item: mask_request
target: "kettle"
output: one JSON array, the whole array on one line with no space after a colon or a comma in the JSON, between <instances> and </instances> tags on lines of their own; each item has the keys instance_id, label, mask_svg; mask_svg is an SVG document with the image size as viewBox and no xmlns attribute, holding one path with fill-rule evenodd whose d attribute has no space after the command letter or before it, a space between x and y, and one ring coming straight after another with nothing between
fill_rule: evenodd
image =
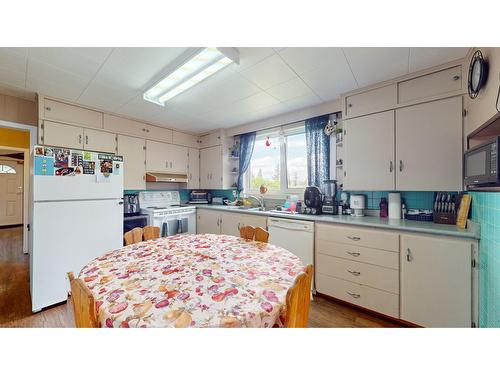
<instances>
[{"instance_id":1,"label":"kettle","mask_svg":"<svg viewBox=\"0 0 500 375\"><path fill-rule=\"evenodd\" d=\"M309 186L305 188L304 197L304 202L307 207L312 208L318 209L321 207L322 203L322 195L319 188L315 186Z\"/></svg>"}]
</instances>

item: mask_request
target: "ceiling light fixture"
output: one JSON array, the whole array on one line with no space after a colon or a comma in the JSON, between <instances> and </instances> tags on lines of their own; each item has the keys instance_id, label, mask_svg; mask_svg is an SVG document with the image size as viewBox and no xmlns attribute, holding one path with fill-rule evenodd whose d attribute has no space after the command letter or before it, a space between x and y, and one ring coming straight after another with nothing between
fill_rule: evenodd
<instances>
[{"instance_id":1,"label":"ceiling light fixture","mask_svg":"<svg viewBox=\"0 0 500 375\"><path fill-rule=\"evenodd\" d=\"M238 51L234 48L203 48L196 51L192 57L174 70L170 72L146 91L143 95L144 99L153 103L164 106L165 102L204 80L234 62L239 63L239 56Z\"/></svg>"}]
</instances>

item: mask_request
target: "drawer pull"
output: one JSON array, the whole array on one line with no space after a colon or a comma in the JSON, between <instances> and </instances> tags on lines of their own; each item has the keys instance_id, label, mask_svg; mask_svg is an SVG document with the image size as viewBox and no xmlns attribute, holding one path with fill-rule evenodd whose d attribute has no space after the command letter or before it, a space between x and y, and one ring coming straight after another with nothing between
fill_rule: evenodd
<instances>
[{"instance_id":1,"label":"drawer pull","mask_svg":"<svg viewBox=\"0 0 500 375\"><path fill-rule=\"evenodd\" d=\"M347 292L347 294L348 294L352 297L357 299L360 298L360 295L355 293Z\"/></svg>"},{"instance_id":2,"label":"drawer pull","mask_svg":"<svg viewBox=\"0 0 500 375\"><path fill-rule=\"evenodd\" d=\"M460 79L460 76L459 75L455 75L454 77L453 75L453 80L456 81Z\"/></svg>"},{"instance_id":3,"label":"drawer pull","mask_svg":"<svg viewBox=\"0 0 500 375\"><path fill-rule=\"evenodd\" d=\"M406 255L407 261L409 262L413 260L413 257L411 253L410 248L407 248Z\"/></svg>"},{"instance_id":4,"label":"drawer pull","mask_svg":"<svg viewBox=\"0 0 500 375\"><path fill-rule=\"evenodd\" d=\"M355 276L360 276L360 272L358 271L352 271L347 269L347 271L351 274Z\"/></svg>"},{"instance_id":5,"label":"drawer pull","mask_svg":"<svg viewBox=\"0 0 500 375\"><path fill-rule=\"evenodd\" d=\"M346 251L346 253L354 257L356 257L360 256L360 253L358 252L354 252Z\"/></svg>"},{"instance_id":6,"label":"drawer pull","mask_svg":"<svg viewBox=\"0 0 500 375\"><path fill-rule=\"evenodd\" d=\"M47 111L51 111L51 107L45 107L46 112Z\"/></svg>"},{"instance_id":7,"label":"drawer pull","mask_svg":"<svg viewBox=\"0 0 500 375\"><path fill-rule=\"evenodd\" d=\"M348 239L355 241L358 241L362 238L355 236L347 236Z\"/></svg>"}]
</instances>

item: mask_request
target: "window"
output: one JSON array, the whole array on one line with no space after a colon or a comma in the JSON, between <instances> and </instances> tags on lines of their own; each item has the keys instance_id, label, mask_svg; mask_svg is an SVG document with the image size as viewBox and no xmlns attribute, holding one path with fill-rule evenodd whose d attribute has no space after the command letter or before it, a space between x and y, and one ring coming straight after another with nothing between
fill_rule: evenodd
<instances>
[{"instance_id":1,"label":"window","mask_svg":"<svg viewBox=\"0 0 500 375\"><path fill-rule=\"evenodd\" d=\"M0 174L16 174L16 170L13 168L7 165L1 165L0 163Z\"/></svg>"},{"instance_id":2,"label":"window","mask_svg":"<svg viewBox=\"0 0 500 375\"><path fill-rule=\"evenodd\" d=\"M269 194L274 194L301 193L307 185L307 164L306 143L304 123L303 122L287 126L257 133L254 149L249 167L246 174L245 183L245 192L252 193L258 193L261 185L267 186Z\"/></svg>"}]
</instances>

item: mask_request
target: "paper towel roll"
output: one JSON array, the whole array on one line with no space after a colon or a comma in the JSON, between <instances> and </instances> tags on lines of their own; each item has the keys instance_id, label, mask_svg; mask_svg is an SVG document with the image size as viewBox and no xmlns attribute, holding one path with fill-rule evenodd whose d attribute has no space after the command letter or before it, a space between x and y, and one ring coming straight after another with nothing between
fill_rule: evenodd
<instances>
[{"instance_id":1,"label":"paper towel roll","mask_svg":"<svg viewBox=\"0 0 500 375\"><path fill-rule=\"evenodd\" d=\"M389 193L388 195L389 215L389 219L401 219L401 197L400 193Z\"/></svg>"}]
</instances>

